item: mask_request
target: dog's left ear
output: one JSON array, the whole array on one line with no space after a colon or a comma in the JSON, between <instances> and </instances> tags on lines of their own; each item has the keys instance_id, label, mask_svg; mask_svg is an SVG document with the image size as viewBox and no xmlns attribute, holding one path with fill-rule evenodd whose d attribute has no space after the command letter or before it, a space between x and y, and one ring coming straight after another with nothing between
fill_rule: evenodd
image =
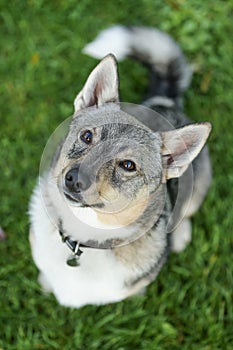
<instances>
[{"instance_id":1,"label":"dog's left ear","mask_svg":"<svg viewBox=\"0 0 233 350\"><path fill-rule=\"evenodd\" d=\"M161 132L162 143L162 156L164 172L164 180L180 177L199 153L205 144L211 130L211 124L207 122L205 123L193 124L182 127L175 130L165 132Z\"/></svg>"},{"instance_id":2,"label":"dog's left ear","mask_svg":"<svg viewBox=\"0 0 233 350\"><path fill-rule=\"evenodd\" d=\"M103 59L91 73L88 78L82 90L77 96L74 101L75 111L76 112L82 109L96 105L97 107L102 105L108 102L119 102L119 85L118 78L117 63L115 58L111 53Z\"/></svg>"}]
</instances>

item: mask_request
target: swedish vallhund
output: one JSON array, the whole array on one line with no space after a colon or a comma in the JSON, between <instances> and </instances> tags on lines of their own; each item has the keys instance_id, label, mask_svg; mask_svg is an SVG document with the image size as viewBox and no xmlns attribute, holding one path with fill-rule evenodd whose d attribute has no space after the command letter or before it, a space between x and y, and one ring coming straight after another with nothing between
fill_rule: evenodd
<instances>
[{"instance_id":1,"label":"swedish vallhund","mask_svg":"<svg viewBox=\"0 0 233 350\"><path fill-rule=\"evenodd\" d=\"M34 260L40 272L39 281L44 290L53 293L60 304L78 308L87 304L102 304L116 302L143 291L147 285L153 281L166 261L170 250L180 252L191 239L191 223L190 218L199 208L208 190L211 179L211 168L207 148L204 146L212 127L208 122L192 123L182 112L182 95L191 81L191 70L177 43L166 34L156 29L141 27L126 27L118 25L102 31L95 40L84 48L84 52L96 58L103 58L89 76L84 86L74 101L75 111L69 125L69 130L58 145L50 162L50 166L40 177L30 202L30 240ZM148 67L150 74L150 80L147 98L139 105L119 103L119 84L116 58L120 61L126 57L134 57Z\"/></svg>"}]
</instances>

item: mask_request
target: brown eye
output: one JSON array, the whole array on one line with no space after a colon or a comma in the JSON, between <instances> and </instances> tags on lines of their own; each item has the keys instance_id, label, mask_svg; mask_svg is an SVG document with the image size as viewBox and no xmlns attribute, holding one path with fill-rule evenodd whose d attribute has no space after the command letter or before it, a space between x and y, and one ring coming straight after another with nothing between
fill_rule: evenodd
<instances>
[{"instance_id":1,"label":"brown eye","mask_svg":"<svg viewBox=\"0 0 233 350\"><path fill-rule=\"evenodd\" d=\"M93 133L90 130L86 130L82 132L80 136L80 138L83 142L87 144L91 144L92 142L93 137Z\"/></svg>"},{"instance_id":2,"label":"brown eye","mask_svg":"<svg viewBox=\"0 0 233 350\"><path fill-rule=\"evenodd\" d=\"M133 161L129 160L123 160L125 161L121 161L119 164L120 167L125 170L131 172L136 170L136 165Z\"/></svg>"}]
</instances>

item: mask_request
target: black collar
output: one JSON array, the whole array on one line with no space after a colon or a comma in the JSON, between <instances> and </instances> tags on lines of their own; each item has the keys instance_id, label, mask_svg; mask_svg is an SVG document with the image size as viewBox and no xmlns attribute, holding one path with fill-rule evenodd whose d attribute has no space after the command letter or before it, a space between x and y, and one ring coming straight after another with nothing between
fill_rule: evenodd
<instances>
[{"instance_id":1,"label":"black collar","mask_svg":"<svg viewBox=\"0 0 233 350\"><path fill-rule=\"evenodd\" d=\"M83 252L80 248L84 247L91 248L82 244L78 241L75 241L70 238L70 236L66 235L65 234L61 229L59 229L59 233L62 239L62 242L65 243L72 252L72 255L68 257L67 262L68 265L73 267L81 265L79 264L80 257Z\"/></svg>"},{"instance_id":2,"label":"black collar","mask_svg":"<svg viewBox=\"0 0 233 350\"><path fill-rule=\"evenodd\" d=\"M87 244L84 244L77 240L74 240L68 235L64 231L61 219L59 221L59 233L61 237L63 243L67 243L66 244L71 251L72 253L68 258L66 262L70 266L74 266L72 267L79 266L80 264L80 259L81 255L84 251L79 248L96 249L102 249L100 250L112 249L118 245L118 246L123 243L123 241L114 239L110 240L106 240L105 242L101 243L97 241L91 240L87 241Z\"/></svg>"}]
</instances>

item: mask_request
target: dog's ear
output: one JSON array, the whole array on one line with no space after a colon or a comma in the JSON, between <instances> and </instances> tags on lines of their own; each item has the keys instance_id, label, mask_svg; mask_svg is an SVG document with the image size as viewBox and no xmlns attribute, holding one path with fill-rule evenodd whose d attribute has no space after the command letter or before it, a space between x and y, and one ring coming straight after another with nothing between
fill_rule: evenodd
<instances>
[{"instance_id":1,"label":"dog's ear","mask_svg":"<svg viewBox=\"0 0 233 350\"><path fill-rule=\"evenodd\" d=\"M162 157L166 180L179 177L183 174L190 164L199 153L203 147L208 137L211 130L211 123L201 123L199 124L191 124L175 130L165 132L161 132L162 142Z\"/></svg>"},{"instance_id":2,"label":"dog's ear","mask_svg":"<svg viewBox=\"0 0 233 350\"><path fill-rule=\"evenodd\" d=\"M91 73L88 78L83 88L80 93L76 97L74 102L75 112L88 107L96 105L97 107L102 105L108 102L119 102L119 87L118 76L117 63L115 58L111 53L104 58L102 60Z\"/></svg>"}]
</instances>

